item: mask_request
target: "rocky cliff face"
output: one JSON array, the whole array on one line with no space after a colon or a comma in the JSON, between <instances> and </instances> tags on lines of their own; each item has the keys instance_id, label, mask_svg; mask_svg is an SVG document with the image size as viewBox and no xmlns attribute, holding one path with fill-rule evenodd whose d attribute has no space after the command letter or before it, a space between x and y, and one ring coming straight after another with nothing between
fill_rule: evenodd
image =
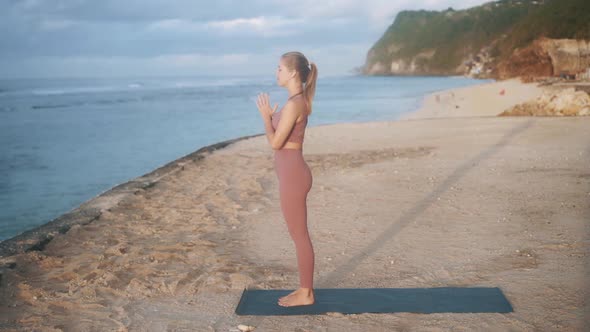
<instances>
[{"instance_id":1,"label":"rocky cliff face","mask_svg":"<svg viewBox=\"0 0 590 332\"><path fill-rule=\"evenodd\" d=\"M557 39L541 38L536 40L527 47L522 49L517 50L507 59L500 62L497 67L495 76L501 79L505 79L515 77L522 77L527 78L566 75L574 75L583 71L590 66L590 41L569 39Z\"/></svg>"},{"instance_id":2,"label":"rocky cliff face","mask_svg":"<svg viewBox=\"0 0 590 332\"><path fill-rule=\"evenodd\" d=\"M438 70L428 67L428 62L435 54L434 50L424 51L409 59L394 59L388 64L377 61L365 68L365 74L372 75L464 75L480 77L488 76L503 79L522 77L527 81L537 77L544 77L564 75L575 75L590 68L590 41L586 40L564 39L553 39L541 37L525 48L515 50L509 58L498 61L495 65L488 49L482 49L476 56L468 55L462 58L459 66L444 70ZM368 58L373 55L369 53Z\"/></svg>"},{"instance_id":3,"label":"rocky cliff face","mask_svg":"<svg viewBox=\"0 0 590 332\"><path fill-rule=\"evenodd\" d=\"M433 50L426 50L408 59L394 59L389 63L383 63L379 61L376 61L370 64L365 70L365 74L372 75L401 75L399 76L408 75L445 75L450 73L447 70L443 71L432 68L428 65L429 59L430 61L436 52ZM372 58L373 54L369 53L368 58Z\"/></svg>"}]
</instances>

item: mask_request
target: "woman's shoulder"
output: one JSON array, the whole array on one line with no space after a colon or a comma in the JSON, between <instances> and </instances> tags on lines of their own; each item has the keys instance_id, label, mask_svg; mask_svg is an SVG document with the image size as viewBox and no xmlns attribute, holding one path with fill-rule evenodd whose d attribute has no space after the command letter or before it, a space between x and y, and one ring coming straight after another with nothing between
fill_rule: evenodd
<instances>
[{"instance_id":1,"label":"woman's shoulder","mask_svg":"<svg viewBox=\"0 0 590 332\"><path fill-rule=\"evenodd\" d=\"M294 112L298 115L306 115L308 114L307 109L307 102L304 97L301 95L297 97L287 101L284 107L282 108L286 109L290 109L292 113L293 112Z\"/></svg>"}]
</instances>

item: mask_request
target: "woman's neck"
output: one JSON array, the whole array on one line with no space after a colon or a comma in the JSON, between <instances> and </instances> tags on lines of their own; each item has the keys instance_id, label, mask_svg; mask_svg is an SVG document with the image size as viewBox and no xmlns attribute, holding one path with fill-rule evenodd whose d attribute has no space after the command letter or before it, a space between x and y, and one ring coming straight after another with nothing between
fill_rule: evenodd
<instances>
[{"instance_id":1,"label":"woman's neck","mask_svg":"<svg viewBox=\"0 0 590 332\"><path fill-rule=\"evenodd\" d=\"M298 84L297 82L290 82L291 84L287 86L287 87L289 98L290 99L296 96L297 95L302 94L304 90L302 84Z\"/></svg>"},{"instance_id":2,"label":"woman's neck","mask_svg":"<svg viewBox=\"0 0 590 332\"><path fill-rule=\"evenodd\" d=\"M304 92L302 91L296 93L291 95L287 100L290 100L295 97L302 94Z\"/></svg>"}]
</instances>

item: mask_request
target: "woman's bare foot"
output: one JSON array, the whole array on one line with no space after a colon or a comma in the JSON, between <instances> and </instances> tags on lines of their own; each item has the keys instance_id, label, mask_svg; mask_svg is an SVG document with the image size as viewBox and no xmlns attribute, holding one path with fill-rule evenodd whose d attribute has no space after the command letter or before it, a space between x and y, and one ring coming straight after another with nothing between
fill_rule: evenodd
<instances>
[{"instance_id":1,"label":"woman's bare foot","mask_svg":"<svg viewBox=\"0 0 590 332\"><path fill-rule=\"evenodd\" d=\"M294 291L289 294L279 298L279 301L281 301L294 294L299 290L296 290Z\"/></svg>"},{"instance_id":2,"label":"woman's bare foot","mask_svg":"<svg viewBox=\"0 0 590 332\"><path fill-rule=\"evenodd\" d=\"M286 296L279 298L278 304L284 307L296 306L309 305L313 304L315 301L313 289L309 288L300 288Z\"/></svg>"}]
</instances>

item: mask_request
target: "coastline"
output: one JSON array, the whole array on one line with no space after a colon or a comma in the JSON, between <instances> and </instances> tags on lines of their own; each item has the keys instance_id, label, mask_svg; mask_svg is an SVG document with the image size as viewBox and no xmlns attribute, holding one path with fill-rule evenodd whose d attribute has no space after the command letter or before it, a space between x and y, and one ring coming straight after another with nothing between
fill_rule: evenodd
<instances>
[{"instance_id":1,"label":"coastline","mask_svg":"<svg viewBox=\"0 0 590 332\"><path fill-rule=\"evenodd\" d=\"M86 225L100 218L101 213L115 206L129 194L135 194L153 185L161 178L172 174L182 168L183 164L187 162L195 162L203 158L208 153L225 147L236 142L263 135L259 134L238 137L208 145L156 168L149 172L112 187L96 195L67 212L47 222L0 242L0 258L26 252L42 250L46 244L59 234L65 234L73 225ZM496 83L492 82L463 88L441 90L423 97L421 108L402 117L396 121L411 119L421 119L430 117L441 112L432 108L437 106L432 102L436 94L455 93L464 93L474 88ZM3 263L0 259L0 268Z\"/></svg>"},{"instance_id":2,"label":"coastline","mask_svg":"<svg viewBox=\"0 0 590 332\"><path fill-rule=\"evenodd\" d=\"M213 151L220 149L239 141L263 135L259 134L240 137L211 144L165 164L147 173L115 186L97 195L69 211L46 223L0 242L0 258L26 252L42 250L46 244L59 234L64 234L72 227L76 225L86 225L98 219L102 213L115 206L128 195L135 194L152 186L159 180L176 172L182 170L185 164L191 162L197 162Z\"/></svg>"},{"instance_id":3,"label":"coastline","mask_svg":"<svg viewBox=\"0 0 590 332\"><path fill-rule=\"evenodd\" d=\"M317 287L391 287L500 286L515 308L514 314L458 314L324 315L309 317L237 317L233 312L243 288L291 288L297 281L292 245L277 206L277 184L272 169L272 155L262 135L243 137L207 146L98 195L75 210L52 221L50 238L42 236L43 226L28 234L36 236L37 244L23 240L3 249L9 256L0 257L0 304L6 309L0 324L11 332L20 328L66 330L102 329L119 331L159 329L226 331L243 322L261 331L282 329L320 331L326 327L354 331L381 330L385 328L443 330L447 328L472 330L486 326L491 329L514 330L567 328L581 331L589 307L584 307L586 266L580 264L589 252L585 219L589 213L584 188L590 181L587 173L590 118L499 118L478 109L464 116L452 110L445 118L440 108L425 110L437 93L426 97L425 106L409 118L388 122L334 124L309 128L304 154L314 174L314 186L309 196L310 228L316 250ZM477 109L477 99L464 100L458 109ZM456 97L477 87L454 90ZM488 96L497 96L497 86L491 85Z\"/></svg>"}]
</instances>

